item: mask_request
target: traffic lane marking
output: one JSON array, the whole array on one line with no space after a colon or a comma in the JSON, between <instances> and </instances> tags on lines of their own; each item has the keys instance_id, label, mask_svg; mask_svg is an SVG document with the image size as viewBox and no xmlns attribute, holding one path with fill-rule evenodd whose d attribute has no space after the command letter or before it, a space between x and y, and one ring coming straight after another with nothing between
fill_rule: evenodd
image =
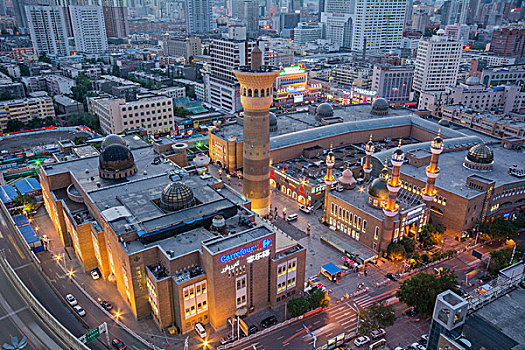
<instances>
[{"instance_id":1,"label":"traffic lane marking","mask_svg":"<svg viewBox=\"0 0 525 350\"><path fill-rule=\"evenodd\" d=\"M282 342L283 346L286 346L285 343L288 343L292 340L299 335L300 335L301 331L302 332L306 330L303 328L302 328L298 331L296 331L296 333L287 339ZM305 326L309 329L312 327L310 326Z\"/></svg>"}]
</instances>

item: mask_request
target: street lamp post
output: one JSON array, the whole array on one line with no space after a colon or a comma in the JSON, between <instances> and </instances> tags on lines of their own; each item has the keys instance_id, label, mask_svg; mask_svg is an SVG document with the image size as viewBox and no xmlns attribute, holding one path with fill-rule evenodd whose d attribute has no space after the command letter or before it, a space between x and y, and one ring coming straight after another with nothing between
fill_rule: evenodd
<instances>
[{"instance_id":1,"label":"street lamp post","mask_svg":"<svg viewBox=\"0 0 525 350\"><path fill-rule=\"evenodd\" d=\"M356 327L356 331L355 336L356 334L356 337L359 332L360 315L360 310L356 303L354 302L353 304L358 314L357 322Z\"/></svg>"}]
</instances>

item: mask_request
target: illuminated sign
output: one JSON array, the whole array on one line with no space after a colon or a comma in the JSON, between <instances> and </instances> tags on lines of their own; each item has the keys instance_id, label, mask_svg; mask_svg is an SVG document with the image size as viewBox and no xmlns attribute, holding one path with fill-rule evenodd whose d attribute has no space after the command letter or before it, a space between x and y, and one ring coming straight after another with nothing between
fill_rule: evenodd
<instances>
[{"instance_id":1,"label":"illuminated sign","mask_svg":"<svg viewBox=\"0 0 525 350\"><path fill-rule=\"evenodd\" d=\"M281 70L278 75L280 76L292 74L305 73L305 69L302 66L298 65L299 66L294 66L286 67Z\"/></svg>"},{"instance_id":2,"label":"illuminated sign","mask_svg":"<svg viewBox=\"0 0 525 350\"><path fill-rule=\"evenodd\" d=\"M354 87L353 86L352 91L355 92L359 94L371 96L375 96L377 95L377 91L373 90L368 90L356 87Z\"/></svg>"},{"instance_id":3,"label":"illuminated sign","mask_svg":"<svg viewBox=\"0 0 525 350\"><path fill-rule=\"evenodd\" d=\"M221 274L223 274L227 272L232 271L237 267L240 265L240 261L235 262L237 263L231 265L227 265L222 269Z\"/></svg>"},{"instance_id":4,"label":"illuminated sign","mask_svg":"<svg viewBox=\"0 0 525 350\"><path fill-rule=\"evenodd\" d=\"M253 262L269 256L270 256L270 250L268 249L253 255L247 257L247 263L251 263Z\"/></svg>"},{"instance_id":5,"label":"illuminated sign","mask_svg":"<svg viewBox=\"0 0 525 350\"><path fill-rule=\"evenodd\" d=\"M239 258L247 254L251 253L257 248L261 249L265 249L269 247L270 246L272 242L270 239L266 238L262 240L261 240L258 245L254 245L249 247L244 247L232 253L223 255L220 258L220 262L223 263Z\"/></svg>"}]
</instances>

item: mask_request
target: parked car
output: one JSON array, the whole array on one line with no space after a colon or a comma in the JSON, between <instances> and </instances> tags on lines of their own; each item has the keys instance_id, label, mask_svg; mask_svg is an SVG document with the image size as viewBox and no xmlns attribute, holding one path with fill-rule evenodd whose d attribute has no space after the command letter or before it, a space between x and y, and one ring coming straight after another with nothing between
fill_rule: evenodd
<instances>
[{"instance_id":1,"label":"parked car","mask_svg":"<svg viewBox=\"0 0 525 350\"><path fill-rule=\"evenodd\" d=\"M103 308L108 311L113 309L112 304L105 300L102 300L100 303Z\"/></svg>"},{"instance_id":2,"label":"parked car","mask_svg":"<svg viewBox=\"0 0 525 350\"><path fill-rule=\"evenodd\" d=\"M91 273L91 278L92 276L93 280L96 280L100 278L100 276L98 272L96 271L98 270L92 270Z\"/></svg>"},{"instance_id":3,"label":"parked car","mask_svg":"<svg viewBox=\"0 0 525 350\"><path fill-rule=\"evenodd\" d=\"M208 336L207 335L205 328L203 324L199 322L198 321L195 325L195 331L200 338L204 339Z\"/></svg>"},{"instance_id":4,"label":"parked car","mask_svg":"<svg viewBox=\"0 0 525 350\"><path fill-rule=\"evenodd\" d=\"M297 220L298 216L296 213L292 213L294 214L291 214L286 217L286 221L288 222L292 222Z\"/></svg>"},{"instance_id":5,"label":"parked car","mask_svg":"<svg viewBox=\"0 0 525 350\"><path fill-rule=\"evenodd\" d=\"M358 347L368 343L369 341L370 343L370 338L367 336L361 336L354 340L354 344Z\"/></svg>"},{"instance_id":6,"label":"parked car","mask_svg":"<svg viewBox=\"0 0 525 350\"><path fill-rule=\"evenodd\" d=\"M399 278L395 275L391 273L388 273L384 276L387 278L393 281L397 281L398 279Z\"/></svg>"},{"instance_id":7,"label":"parked car","mask_svg":"<svg viewBox=\"0 0 525 350\"><path fill-rule=\"evenodd\" d=\"M421 339L417 342L422 345L426 345L428 342L428 336L427 334L423 334L421 337Z\"/></svg>"},{"instance_id":8,"label":"parked car","mask_svg":"<svg viewBox=\"0 0 525 350\"><path fill-rule=\"evenodd\" d=\"M410 345L410 349L417 350L426 350L426 347L416 342Z\"/></svg>"},{"instance_id":9,"label":"parked car","mask_svg":"<svg viewBox=\"0 0 525 350\"><path fill-rule=\"evenodd\" d=\"M313 212L313 207L311 206L300 205L299 209L303 212L307 214L309 214Z\"/></svg>"},{"instance_id":10,"label":"parked car","mask_svg":"<svg viewBox=\"0 0 525 350\"><path fill-rule=\"evenodd\" d=\"M75 311L76 311L78 315L82 317L86 315L86 313L84 309L79 305L78 304L74 306L73 307Z\"/></svg>"},{"instance_id":11,"label":"parked car","mask_svg":"<svg viewBox=\"0 0 525 350\"><path fill-rule=\"evenodd\" d=\"M250 325L248 329L248 335L250 335L254 334L258 331L258 327L255 325Z\"/></svg>"},{"instance_id":12,"label":"parked car","mask_svg":"<svg viewBox=\"0 0 525 350\"><path fill-rule=\"evenodd\" d=\"M455 292L455 293L463 297L469 296L468 295L468 293L462 288L458 285L452 290Z\"/></svg>"},{"instance_id":13,"label":"parked car","mask_svg":"<svg viewBox=\"0 0 525 350\"><path fill-rule=\"evenodd\" d=\"M66 300L70 306L74 306L78 304L78 303L76 299L72 294L67 294L65 297Z\"/></svg>"},{"instance_id":14,"label":"parked car","mask_svg":"<svg viewBox=\"0 0 525 350\"><path fill-rule=\"evenodd\" d=\"M114 338L112 341L112 344L113 348L120 350L124 350L126 349L126 345L118 338Z\"/></svg>"},{"instance_id":15,"label":"parked car","mask_svg":"<svg viewBox=\"0 0 525 350\"><path fill-rule=\"evenodd\" d=\"M261 328L267 328L274 325L278 323L278 321L276 317L272 315L262 320L260 323Z\"/></svg>"},{"instance_id":16,"label":"parked car","mask_svg":"<svg viewBox=\"0 0 525 350\"><path fill-rule=\"evenodd\" d=\"M381 328L382 329L378 329L371 332L371 337L374 339L376 339L385 335L386 333L386 331L385 330Z\"/></svg>"}]
</instances>

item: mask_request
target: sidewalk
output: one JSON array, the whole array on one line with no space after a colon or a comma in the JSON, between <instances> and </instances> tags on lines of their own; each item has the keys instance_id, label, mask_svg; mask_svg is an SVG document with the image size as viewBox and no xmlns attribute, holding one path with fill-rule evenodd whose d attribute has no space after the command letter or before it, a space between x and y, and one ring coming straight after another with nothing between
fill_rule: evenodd
<instances>
[{"instance_id":1,"label":"sidewalk","mask_svg":"<svg viewBox=\"0 0 525 350\"><path fill-rule=\"evenodd\" d=\"M67 270L72 270L75 272L73 277L82 291L96 301L100 298L101 299L107 300L113 304L113 309L110 313L120 312L122 317L118 320L144 340L158 347L165 348L173 347L176 348L183 347L184 340L187 336L179 335L169 335L159 330L152 318L137 321L133 315L130 307L117 290L115 283L110 282L101 278L95 281L88 272L84 273L76 257L72 247L64 247L56 230L44 208L40 208L36 216L33 217L35 224L39 227L39 231L48 235L50 243L48 247L48 252L42 252L39 256L43 270L53 284L63 283L58 276L64 276ZM54 255L65 254L65 262L57 263L54 259ZM145 348L146 346L137 339L137 344L141 344ZM107 317L99 322L108 321ZM113 323L112 327L120 327Z\"/></svg>"}]
</instances>

